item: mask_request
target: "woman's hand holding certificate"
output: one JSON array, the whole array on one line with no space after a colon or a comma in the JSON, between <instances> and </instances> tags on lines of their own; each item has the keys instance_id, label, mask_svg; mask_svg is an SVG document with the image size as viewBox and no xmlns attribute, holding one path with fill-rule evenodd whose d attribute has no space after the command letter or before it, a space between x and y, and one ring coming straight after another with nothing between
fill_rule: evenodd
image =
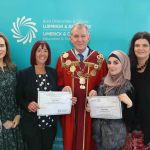
<instances>
[{"instance_id":1,"label":"woman's hand holding certificate","mask_svg":"<svg viewBox=\"0 0 150 150\"><path fill-rule=\"evenodd\" d=\"M46 91L39 91L38 94L38 104L40 108L38 109L37 113L39 116L50 115L55 115L70 114L71 110L72 100L71 102L72 94L69 92L62 92Z\"/></svg>"},{"instance_id":2,"label":"woman's hand holding certificate","mask_svg":"<svg viewBox=\"0 0 150 150\"><path fill-rule=\"evenodd\" d=\"M90 96L92 97L88 97L88 101L90 109L90 114L91 118L95 118L112 119L121 119L122 117L122 112L121 103L117 96Z\"/></svg>"}]
</instances>

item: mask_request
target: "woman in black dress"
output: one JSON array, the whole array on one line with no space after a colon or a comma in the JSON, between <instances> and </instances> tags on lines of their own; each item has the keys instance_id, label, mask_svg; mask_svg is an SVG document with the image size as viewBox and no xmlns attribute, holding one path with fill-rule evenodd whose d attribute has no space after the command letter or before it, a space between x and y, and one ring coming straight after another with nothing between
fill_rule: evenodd
<instances>
[{"instance_id":1,"label":"woman in black dress","mask_svg":"<svg viewBox=\"0 0 150 150\"><path fill-rule=\"evenodd\" d=\"M150 56L150 34L146 32L137 32L133 37L131 41L129 52L129 55L131 63L131 83L133 84L135 91L135 104L136 116L134 128L135 130L132 135L133 137L133 142L134 148L138 148L141 150L145 150L145 148L150 149L150 139L150 115L149 117L150 111Z\"/></svg>"}]
</instances>

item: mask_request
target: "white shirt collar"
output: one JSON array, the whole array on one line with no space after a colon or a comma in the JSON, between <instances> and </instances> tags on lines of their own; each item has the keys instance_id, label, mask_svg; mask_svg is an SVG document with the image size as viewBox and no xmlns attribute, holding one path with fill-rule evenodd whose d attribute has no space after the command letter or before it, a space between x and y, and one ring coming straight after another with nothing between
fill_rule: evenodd
<instances>
[{"instance_id":1,"label":"white shirt collar","mask_svg":"<svg viewBox=\"0 0 150 150\"><path fill-rule=\"evenodd\" d=\"M86 59L88 55L89 51L89 48L87 46L86 49L81 53L84 57L84 59ZM75 53L78 59L79 59L81 58L77 55L80 54L75 48L74 51L75 49Z\"/></svg>"}]
</instances>

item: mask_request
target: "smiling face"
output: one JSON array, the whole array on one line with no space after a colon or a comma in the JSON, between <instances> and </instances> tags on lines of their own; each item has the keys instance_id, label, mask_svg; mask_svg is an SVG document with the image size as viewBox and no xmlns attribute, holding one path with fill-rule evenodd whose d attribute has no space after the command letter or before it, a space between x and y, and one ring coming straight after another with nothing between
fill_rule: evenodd
<instances>
[{"instance_id":1,"label":"smiling face","mask_svg":"<svg viewBox=\"0 0 150 150\"><path fill-rule=\"evenodd\" d=\"M36 64L39 65L45 65L46 62L48 58L49 52L48 54L48 50L44 44L43 48L41 45L37 48L35 55L36 59Z\"/></svg>"},{"instance_id":2,"label":"smiling face","mask_svg":"<svg viewBox=\"0 0 150 150\"><path fill-rule=\"evenodd\" d=\"M74 29L72 30L70 38L71 42L74 46L77 51L81 53L86 49L88 42L90 38L89 34L86 28L84 27L80 27L76 26L78 27L74 27Z\"/></svg>"},{"instance_id":3,"label":"smiling face","mask_svg":"<svg viewBox=\"0 0 150 150\"><path fill-rule=\"evenodd\" d=\"M148 40L144 39L139 39L135 41L134 47L134 51L136 56L138 60L147 60L149 58L150 52L150 42L149 44Z\"/></svg>"},{"instance_id":4,"label":"smiling face","mask_svg":"<svg viewBox=\"0 0 150 150\"><path fill-rule=\"evenodd\" d=\"M0 60L2 60L3 61L6 54L6 45L4 40L1 36L0 38Z\"/></svg>"},{"instance_id":5,"label":"smiling face","mask_svg":"<svg viewBox=\"0 0 150 150\"><path fill-rule=\"evenodd\" d=\"M122 70L122 64L121 63L117 58L113 57L109 57L107 65L108 67L108 72L111 73L109 74L113 76L119 74Z\"/></svg>"}]
</instances>

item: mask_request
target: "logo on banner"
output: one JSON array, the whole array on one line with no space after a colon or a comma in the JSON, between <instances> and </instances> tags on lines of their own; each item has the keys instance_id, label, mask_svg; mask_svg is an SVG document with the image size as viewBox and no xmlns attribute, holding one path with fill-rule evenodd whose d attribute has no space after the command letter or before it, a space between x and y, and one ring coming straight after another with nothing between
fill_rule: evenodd
<instances>
[{"instance_id":1,"label":"logo on banner","mask_svg":"<svg viewBox=\"0 0 150 150\"><path fill-rule=\"evenodd\" d=\"M38 32L38 31L36 27L36 23L32 21L32 18L27 18L24 16L21 18L17 17L16 21L14 22L13 23L13 28L10 30L13 32L13 36L17 41L19 43L24 43L22 44L31 43L32 41L32 39L36 38L36 32Z\"/></svg>"}]
</instances>

